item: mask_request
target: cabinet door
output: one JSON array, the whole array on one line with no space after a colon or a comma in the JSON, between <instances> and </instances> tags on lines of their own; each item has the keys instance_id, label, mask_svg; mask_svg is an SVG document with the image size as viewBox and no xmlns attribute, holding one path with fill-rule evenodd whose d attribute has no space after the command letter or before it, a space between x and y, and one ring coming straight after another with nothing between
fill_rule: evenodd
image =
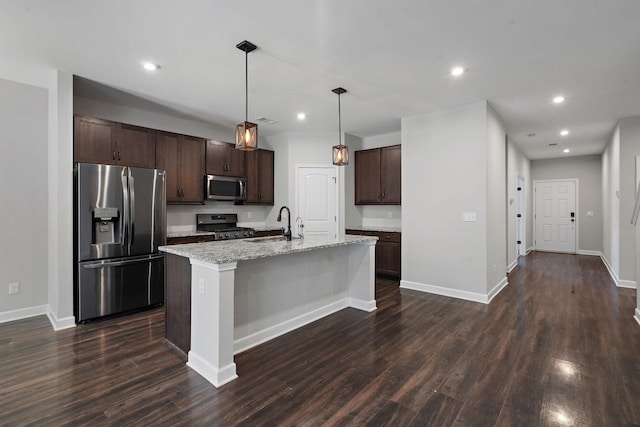
<instances>
[{"instance_id":1,"label":"cabinet door","mask_svg":"<svg viewBox=\"0 0 640 427\"><path fill-rule=\"evenodd\" d=\"M150 168L155 168L155 138L154 131L151 129L125 124L117 123L116 141L117 161L118 165L135 167Z\"/></svg>"},{"instance_id":2,"label":"cabinet door","mask_svg":"<svg viewBox=\"0 0 640 427\"><path fill-rule=\"evenodd\" d=\"M355 204L379 204L381 200L380 179L380 149L355 151Z\"/></svg>"},{"instance_id":3,"label":"cabinet door","mask_svg":"<svg viewBox=\"0 0 640 427\"><path fill-rule=\"evenodd\" d=\"M272 205L274 204L274 152L267 150L259 150L259 177L260 181L259 185L260 191L259 198L261 204Z\"/></svg>"},{"instance_id":4,"label":"cabinet door","mask_svg":"<svg viewBox=\"0 0 640 427\"><path fill-rule=\"evenodd\" d=\"M235 145L231 144L226 144L228 145L227 152L227 166L226 175L238 177L246 177L245 164L246 152L235 148Z\"/></svg>"},{"instance_id":5,"label":"cabinet door","mask_svg":"<svg viewBox=\"0 0 640 427\"><path fill-rule=\"evenodd\" d=\"M188 136L181 136L179 142L179 183L182 190L181 203L204 203L204 186L205 164L205 140L201 138L197 138Z\"/></svg>"},{"instance_id":6,"label":"cabinet door","mask_svg":"<svg viewBox=\"0 0 640 427\"><path fill-rule=\"evenodd\" d=\"M398 277L400 276L400 266L401 262L400 251L400 244L395 242L378 241L376 248L376 273L390 275Z\"/></svg>"},{"instance_id":7,"label":"cabinet door","mask_svg":"<svg viewBox=\"0 0 640 427\"><path fill-rule=\"evenodd\" d=\"M246 159L247 193L245 203L260 203L259 194L260 194L259 181L259 150L246 152L245 159Z\"/></svg>"},{"instance_id":8,"label":"cabinet door","mask_svg":"<svg viewBox=\"0 0 640 427\"><path fill-rule=\"evenodd\" d=\"M400 144L395 146L383 147L381 150L381 161L380 165L381 175L381 182L382 202L385 204L401 204L401 148Z\"/></svg>"},{"instance_id":9,"label":"cabinet door","mask_svg":"<svg viewBox=\"0 0 640 427\"><path fill-rule=\"evenodd\" d=\"M166 175L165 179L166 185L166 199L167 203L180 202L180 190L178 182L179 176L178 167L179 163L178 152L178 143L179 135L162 132L157 132L156 137L156 168L161 169L166 171Z\"/></svg>"},{"instance_id":10,"label":"cabinet door","mask_svg":"<svg viewBox=\"0 0 640 427\"><path fill-rule=\"evenodd\" d=\"M116 165L116 150L115 146L116 136L116 124L112 122L91 117L78 116L74 116L74 162L98 163Z\"/></svg>"},{"instance_id":11,"label":"cabinet door","mask_svg":"<svg viewBox=\"0 0 640 427\"><path fill-rule=\"evenodd\" d=\"M227 163L226 159L227 155L227 146L230 144L212 140L206 140L206 173L214 175L226 175Z\"/></svg>"}]
</instances>

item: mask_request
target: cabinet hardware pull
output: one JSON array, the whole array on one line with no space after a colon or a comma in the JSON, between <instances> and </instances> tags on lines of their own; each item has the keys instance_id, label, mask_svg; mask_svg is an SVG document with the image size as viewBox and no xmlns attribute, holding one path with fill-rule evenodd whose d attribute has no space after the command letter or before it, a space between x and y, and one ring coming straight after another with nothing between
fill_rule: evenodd
<instances>
[{"instance_id":1,"label":"cabinet hardware pull","mask_svg":"<svg viewBox=\"0 0 640 427\"><path fill-rule=\"evenodd\" d=\"M122 153L118 152L118 161L122 160L121 159L121 154Z\"/></svg>"},{"instance_id":2,"label":"cabinet hardware pull","mask_svg":"<svg viewBox=\"0 0 640 427\"><path fill-rule=\"evenodd\" d=\"M382 199L386 198L385 197L385 194L387 193L383 192L382 195Z\"/></svg>"},{"instance_id":3,"label":"cabinet hardware pull","mask_svg":"<svg viewBox=\"0 0 640 427\"><path fill-rule=\"evenodd\" d=\"M112 156L112 160L116 160L116 151L113 151Z\"/></svg>"}]
</instances>

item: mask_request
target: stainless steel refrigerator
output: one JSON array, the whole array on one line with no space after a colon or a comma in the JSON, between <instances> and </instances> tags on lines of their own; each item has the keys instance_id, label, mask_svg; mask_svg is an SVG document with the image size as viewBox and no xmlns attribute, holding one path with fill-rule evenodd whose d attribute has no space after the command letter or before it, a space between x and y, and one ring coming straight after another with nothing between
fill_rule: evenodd
<instances>
[{"instance_id":1,"label":"stainless steel refrigerator","mask_svg":"<svg viewBox=\"0 0 640 427\"><path fill-rule=\"evenodd\" d=\"M78 323L105 316L163 304L164 297L164 258L157 248L166 243L165 171L153 169L93 164L77 163L74 173L74 217L75 233L74 258L75 262L74 285L74 314Z\"/></svg>"}]
</instances>

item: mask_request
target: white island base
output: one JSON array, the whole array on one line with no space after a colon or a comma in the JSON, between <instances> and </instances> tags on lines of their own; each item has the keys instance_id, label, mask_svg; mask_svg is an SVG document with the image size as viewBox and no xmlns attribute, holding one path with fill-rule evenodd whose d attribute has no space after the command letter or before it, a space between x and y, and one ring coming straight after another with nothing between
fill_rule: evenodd
<instances>
[{"instance_id":1,"label":"white island base","mask_svg":"<svg viewBox=\"0 0 640 427\"><path fill-rule=\"evenodd\" d=\"M166 252L189 257L191 264L191 343L187 365L218 387L237 378L233 355L238 353L347 307L352 307L369 312L376 309L375 294L375 238L360 236L340 236L336 238L309 236L301 241L285 242L254 242L250 239L235 241L234 245L244 245L249 253L259 253L260 257L228 262L218 262L224 258L210 259L199 249L195 255L186 250L195 245L183 245L163 247ZM214 245L233 245L227 242L201 243L217 250Z\"/></svg>"}]
</instances>

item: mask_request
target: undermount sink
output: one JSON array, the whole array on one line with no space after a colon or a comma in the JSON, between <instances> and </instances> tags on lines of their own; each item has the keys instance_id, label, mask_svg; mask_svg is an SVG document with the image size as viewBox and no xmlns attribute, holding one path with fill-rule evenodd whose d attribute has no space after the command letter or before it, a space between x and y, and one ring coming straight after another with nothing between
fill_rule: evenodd
<instances>
[{"instance_id":1,"label":"undermount sink","mask_svg":"<svg viewBox=\"0 0 640 427\"><path fill-rule=\"evenodd\" d=\"M267 237L255 238L243 240L246 242L254 243L269 242L278 242L280 241L285 242L287 241L284 236L269 236ZM298 240L301 238L297 237L293 237L292 240Z\"/></svg>"}]
</instances>

